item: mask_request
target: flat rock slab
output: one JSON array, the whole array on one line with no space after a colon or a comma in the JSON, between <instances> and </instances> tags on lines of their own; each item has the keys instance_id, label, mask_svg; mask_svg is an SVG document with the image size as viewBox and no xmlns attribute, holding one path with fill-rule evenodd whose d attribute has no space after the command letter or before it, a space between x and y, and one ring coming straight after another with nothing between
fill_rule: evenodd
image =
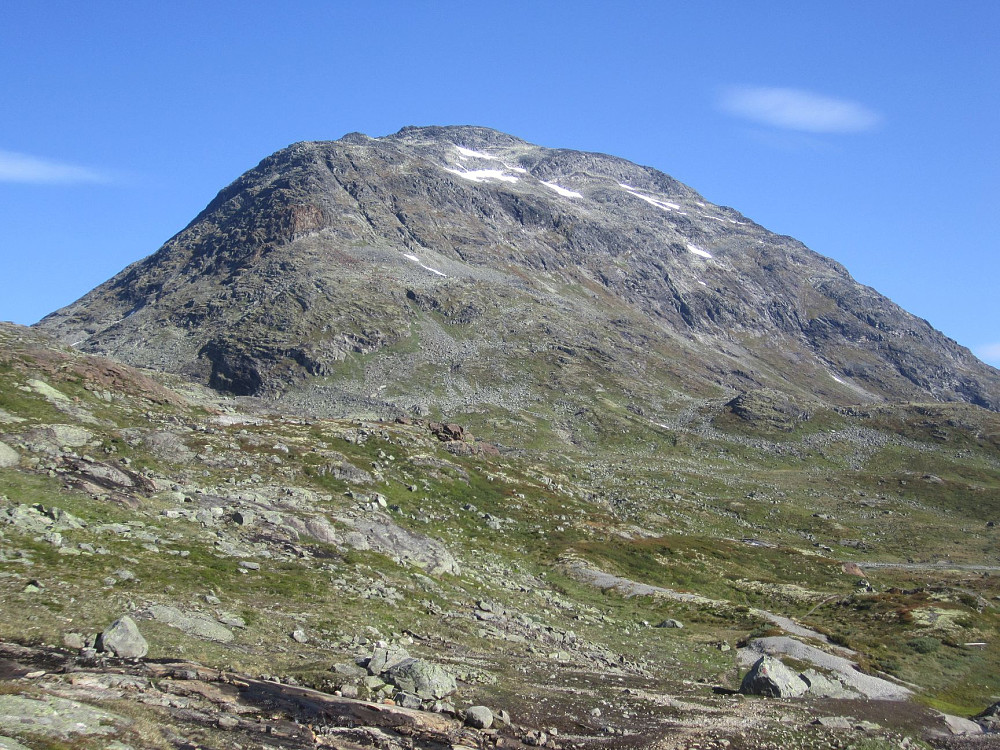
<instances>
[{"instance_id":1,"label":"flat rock slab","mask_svg":"<svg viewBox=\"0 0 1000 750\"><path fill-rule=\"evenodd\" d=\"M178 629L191 636L223 643L228 643L234 640L233 632L210 616L200 613L189 613L168 605L152 605L147 610L152 619Z\"/></svg>"},{"instance_id":2,"label":"flat rock slab","mask_svg":"<svg viewBox=\"0 0 1000 750\"><path fill-rule=\"evenodd\" d=\"M15 467L19 464L20 456L15 450L5 443L0 442L0 468L8 468Z\"/></svg>"},{"instance_id":3,"label":"flat rock slab","mask_svg":"<svg viewBox=\"0 0 1000 750\"><path fill-rule=\"evenodd\" d=\"M29 697L18 695L0 695L0 732L7 733L27 732L66 739L74 735L105 735L114 734L130 723L126 718L79 702L52 696Z\"/></svg>"}]
</instances>

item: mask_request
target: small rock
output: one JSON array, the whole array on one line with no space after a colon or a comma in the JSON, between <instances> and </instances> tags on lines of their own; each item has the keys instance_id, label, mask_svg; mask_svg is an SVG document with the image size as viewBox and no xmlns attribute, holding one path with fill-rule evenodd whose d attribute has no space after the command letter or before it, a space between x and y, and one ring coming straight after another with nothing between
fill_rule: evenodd
<instances>
[{"instance_id":1,"label":"small rock","mask_svg":"<svg viewBox=\"0 0 1000 750\"><path fill-rule=\"evenodd\" d=\"M822 717L818 718L812 722L815 725L822 726L826 728L847 730L852 729L852 724L851 720L845 717L837 716L832 717Z\"/></svg>"},{"instance_id":2,"label":"small rock","mask_svg":"<svg viewBox=\"0 0 1000 750\"><path fill-rule=\"evenodd\" d=\"M301 644L308 643L309 639L305 632L300 628L294 630L291 634L291 638L297 642Z\"/></svg>"},{"instance_id":3,"label":"small rock","mask_svg":"<svg viewBox=\"0 0 1000 750\"><path fill-rule=\"evenodd\" d=\"M684 628L683 623L675 619L667 619L660 623L657 627L662 628L680 629Z\"/></svg>"},{"instance_id":4,"label":"small rock","mask_svg":"<svg viewBox=\"0 0 1000 750\"><path fill-rule=\"evenodd\" d=\"M244 560L239 562L239 567L246 570L258 571L262 568L260 563Z\"/></svg>"},{"instance_id":5,"label":"small rock","mask_svg":"<svg viewBox=\"0 0 1000 750\"><path fill-rule=\"evenodd\" d=\"M75 650L82 650L86 645L83 634L72 632L68 633L64 633L62 637L63 645L67 648Z\"/></svg>"}]
</instances>

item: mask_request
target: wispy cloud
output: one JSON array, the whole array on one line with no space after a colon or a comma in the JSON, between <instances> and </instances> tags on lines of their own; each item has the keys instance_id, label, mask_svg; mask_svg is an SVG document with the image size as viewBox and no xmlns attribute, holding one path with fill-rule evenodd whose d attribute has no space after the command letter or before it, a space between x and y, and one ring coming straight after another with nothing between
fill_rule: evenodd
<instances>
[{"instance_id":1,"label":"wispy cloud","mask_svg":"<svg viewBox=\"0 0 1000 750\"><path fill-rule=\"evenodd\" d=\"M817 133L848 133L872 130L880 125L883 119L880 114L857 102L830 97L799 89L771 87L731 87L722 92L717 103L720 109L730 115L780 128Z\"/></svg>"},{"instance_id":2,"label":"wispy cloud","mask_svg":"<svg viewBox=\"0 0 1000 750\"><path fill-rule=\"evenodd\" d=\"M1000 364L1000 343L994 343L992 344L988 344L977 347L974 351L977 357L986 362L994 364Z\"/></svg>"},{"instance_id":3,"label":"wispy cloud","mask_svg":"<svg viewBox=\"0 0 1000 750\"><path fill-rule=\"evenodd\" d=\"M0 150L0 182L47 184L106 183L110 181L110 176L92 169L76 165L15 152Z\"/></svg>"}]
</instances>

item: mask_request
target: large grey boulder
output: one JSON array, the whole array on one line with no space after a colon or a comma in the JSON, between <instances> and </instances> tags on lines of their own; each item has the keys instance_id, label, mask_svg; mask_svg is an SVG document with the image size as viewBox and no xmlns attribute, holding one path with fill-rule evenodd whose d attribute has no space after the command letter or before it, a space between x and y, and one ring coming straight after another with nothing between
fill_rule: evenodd
<instances>
[{"instance_id":1,"label":"large grey boulder","mask_svg":"<svg viewBox=\"0 0 1000 750\"><path fill-rule=\"evenodd\" d=\"M489 729L493 723L493 713L487 706L473 706L466 710L465 723L469 726L479 729Z\"/></svg>"},{"instance_id":2,"label":"large grey boulder","mask_svg":"<svg viewBox=\"0 0 1000 750\"><path fill-rule=\"evenodd\" d=\"M387 670L384 676L401 691L414 694L425 700L440 700L454 693L457 689L455 677L442 667L422 659L410 658L403 661Z\"/></svg>"},{"instance_id":3,"label":"large grey boulder","mask_svg":"<svg viewBox=\"0 0 1000 750\"><path fill-rule=\"evenodd\" d=\"M134 620L130 616L125 615L112 623L99 637L97 644L98 650L110 653L123 658L143 658L148 652L148 645L145 639L141 634Z\"/></svg>"},{"instance_id":4,"label":"large grey boulder","mask_svg":"<svg viewBox=\"0 0 1000 750\"><path fill-rule=\"evenodd\" d=\"M808 685L799 675L787 667L779 659L765 655L755 662L742 681L739 693L784 698L801 696L807 691Z\"/></svg>"},{"instance_id":5,"label":"large grey boulder","mask_svg":"<svg viewBox=\"0 0 1000 750\"><path fill-rule=\"evenodd\" d=\"M947 730L953 735L960 736L980 735L984 733L984 728L977 722L966 718L942 713L941 717Z\"/></svg>"}]
</instances>

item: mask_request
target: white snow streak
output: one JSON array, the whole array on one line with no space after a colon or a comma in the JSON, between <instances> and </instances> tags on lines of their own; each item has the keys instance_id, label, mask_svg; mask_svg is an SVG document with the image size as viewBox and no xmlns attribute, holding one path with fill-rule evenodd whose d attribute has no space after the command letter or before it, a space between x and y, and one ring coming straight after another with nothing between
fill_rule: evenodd
<instances>
[{"instance_id":1,"label":"white snow streak","mask_svg":"<svg viewBox=\"0 0 1000 750\"><path fill-rule=\"evenodd\" d=\"M425 265L420 260L417 256L410 254L404 254L404 257L418 264L422 268L429 271L442 277L446 277L446 275L438 270Z\"/></svg>"},{"instance_id":2,"label":"white snow streak","mask_svg":"<svg viewBox=\"0 0 1000 750\"><path fill-rule=\"evenodd\" d=\"M475 182L482 182L489 179L496 179L501 181L513 183L518 181L517 177L505 174L500 170L487 169L467 171L465 172L446 168L447 171L465 179Z\"/></svg>"},{"instance_id":3,"label":"white snow streak","mask_svg":"<svg viewBox=\"0 0 1000 750\"><path fill-rule=\"evenodd\" d=\"M462 157L475 158L490 160L496 160L497 157L470 149L459 146L454 146L458 150Z\"/></svg>"},{"instance_id":4,"label":"white snow streak","mask_svg":"<svg viewBox=\"0 0 1000 750\"><path fill-rule=\"evenodd\" d=\"M620 186L631 194L665 211L676 211L680 209L680 205L673 203L653 198L637 191L632 187L622 183L619 183Z\"/></svg>"},{"instance_id":5,"label":"white snow streak","mask_svg":"<svg viewBox=\"0 0 1000 750\"><path fill-rule=\"evenodd\" d=\"M686 246L688 250L692 253L705 258L712 258L713 256L709 253L693 244L687 242Z\"/></svg>"},{"instance_id":6,"label":"white snow streak","mask_svg":"<svg viewBox=\"0 0 1000 750\"><path fill-rule=\"evenodd\" d=\"M570 198L583 198L582 194L562 187L554 183L541 181L541 184L554 191L562 196Z\"/></svg>"},{"instance_id":7,"label":"white snow streak","mask_svg":"<svg viewBox=\"0 0 1000 750\"><path fill-rule=\"evenodd\" d=\"M831 374L831 377L837 382L846 385L848 384L843 380L836 376Z\"/></svg>"}]
</instances>

